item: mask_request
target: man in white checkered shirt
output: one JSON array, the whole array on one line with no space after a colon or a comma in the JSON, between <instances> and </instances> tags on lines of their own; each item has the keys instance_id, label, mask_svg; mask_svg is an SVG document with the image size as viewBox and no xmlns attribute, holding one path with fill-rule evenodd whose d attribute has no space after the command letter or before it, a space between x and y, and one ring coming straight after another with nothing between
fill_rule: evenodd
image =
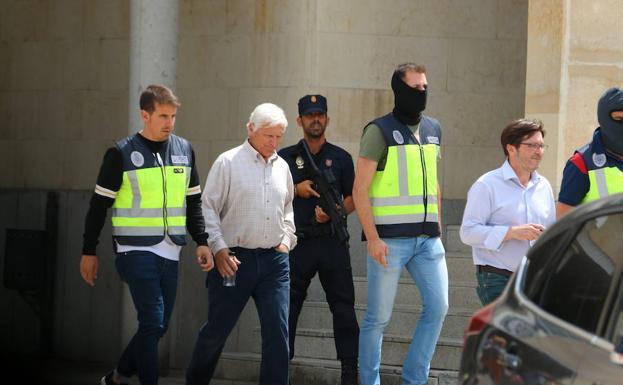
<instances>
[{"instance_id":1,"label":"man in white checkered shirt","mask_svg":"<svg viewBox=\"0 0 623 385\"><path fill-rule=\"evenodd\" d=\"M260 320L262 340L262 358L259 383L288 385L288 325L290 281L288 252L296 245L294 218L292 202L294 197L293 182L287 163L277 155L276 150L287 128L287 120L282 109L273 104L265 103L255 107L247 124L248 138L243 144L220 155L210 169L202 199L202 208L206 223L206 231L210 234L208 243L213 253L216 268L208 273L206 283L209 292L208 305L208 320L200 329L186 377L188 385L203 385L209 383L226 340L250 296L254 299ZM226 277L235 276L234 286L226 285Z\"/></svg>"}]
</instances>

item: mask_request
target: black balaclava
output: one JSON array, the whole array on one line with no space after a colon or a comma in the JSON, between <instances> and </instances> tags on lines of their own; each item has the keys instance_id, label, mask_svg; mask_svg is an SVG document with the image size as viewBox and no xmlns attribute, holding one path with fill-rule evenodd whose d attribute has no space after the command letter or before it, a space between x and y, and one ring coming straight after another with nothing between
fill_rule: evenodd
<instances>
[{"instance_id":1,"label":"black balaclava","mask_svg":"<svg viewBox=\"0 0 623 385\"><path fill-rule=\"evenodd\" d=\"M623 91L619 88L614 87L609 89L603 94L598 103L597 115L601 130L602 141L606 148L618 154L623 155L623 122L612 119L610 114L614 111L623 111Z\"/></svg>"},{"instance_id":2,"label":"black balaclava","mask_svg":"<svg viewBox=\"0 0 623 385\"><path fill-rule=\"evenodd\" d=\"M416 125L420 120L421 116L421 112L426 109L427 90L420 90L408 86L401 78L398 72L395 71L391 80L391 86L394 93L395 103L393 113L396 118L403 123L409 125Z\"/></svg>"}]
</instances>

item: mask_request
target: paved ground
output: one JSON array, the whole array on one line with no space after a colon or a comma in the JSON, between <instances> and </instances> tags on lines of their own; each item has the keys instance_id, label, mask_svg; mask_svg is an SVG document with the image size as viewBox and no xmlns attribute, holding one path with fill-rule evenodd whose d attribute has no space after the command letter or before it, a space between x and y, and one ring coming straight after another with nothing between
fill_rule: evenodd
<instances>
[{"instance_id":1,"label":"paved ground","mask_svg":"<svg viewBox=\"0 0 623 385\"><path fill-rule=\"evenodd\" d=\"M24 362L12 362L12 366L15 379L20 379L14 383L40 385L99 385L101 377L111 369L100 364L91 363L53 360L54 361L41 361L28 363ZM166 376L160 378L159 385L184 385L184 374L182 370L170 370ZM219 385L235 385L232 383L218 382ZM133 379L132 384L138 384L138 379Z\"/></svg>"},{"instance_id":2,"label":"paved ground","mask_svg":"<svg viewBox=\"0 0 623 385\"><path fill-rule=\"evenodd\" d=\"M33 385L99 385L101 377L111 370L110 366L97 363L56 360L32 361L16 360L0 356L0 362L7 363L6 367L11 369L5 372L13 381L7 382L11 384L15 383ZM173 369L160 376L159 385L185 385L184 370ZM456 372L448 372L443 377L435 370L434 378L429 379L429 385L441 385L456 384ZM257 381L249 382L225 380L212 380L210 385L256 385ZM399 375L384 382L400 384ZM134 385L140 384L135 376L129 384Z\"/></svg>"}]
</instances>

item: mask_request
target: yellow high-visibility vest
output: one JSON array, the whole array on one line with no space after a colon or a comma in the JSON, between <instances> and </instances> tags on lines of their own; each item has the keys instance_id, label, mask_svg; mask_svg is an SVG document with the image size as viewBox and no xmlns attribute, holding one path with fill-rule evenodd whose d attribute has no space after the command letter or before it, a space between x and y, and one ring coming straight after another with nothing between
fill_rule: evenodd
<instances>
[{"instance_id":1,"label":"yellow high-visibility vest","mask_svg":"<svg viewBox=\"0 0 623 385\"><path fill-rule=\"evenodd\" d=\"M585 203L596 200L603 197L623 192L623 171L616 167L607 167L588 171L589 180L590 184L590 188L583 200L582 203Z\"/></svg>"},{"instance_id":2,"label":"yellow high-visibility vest","mask_svg":"<svg viewBox=\"0 0 623 385\"><path fill-rule=\"evenodd\" d=\"M160 242L166 233L175 244L185 245L186 223L186 195L190 181L192 151L187 141L174 135L169 138L168 148L164 159L150 150L142 140L134 135L120 141L117 145L121 152L124 166L122 183L112 207L112 215L113 235L119 244L134 245L153 245Z\"/></svg>"},{"instance_id":3,"label":"yellow high-visibility vest","mask_svg":"<svg viewBox=\"0 0 623 385\"><path fill-rule=\"evenodd\" d=\"M603 144L601 129L597 128L594 132L592 141L577 150L571 160L580 171L587 173L589 180L589 189L580 203L586 203L604 197L618 193L623 192L623 172L615 164L618 162L609 162L607 151Z\"/></svg>"},{"instance_id":4,"label":"yellow high-visibility vest","mask_svg":"<svg viewBox=\"0 0 623 385\"><path fill-rule=\"evenodd\" d=\"M437 181L437 146L432 144L419 145L415 144L408 144L388 147L387 160L384 170L376 172L370 187L369 192L375 224L381 225L426 222L438 222Z\"/></svg>"},{"instance_id":5,"label":"yellow high-visibility vest","mask_svg":"<svg viewBox=\"0 0 623 385\"><path fill-rule=\"evenodd\" d=\"M432 236L439 236L438 197L437 161L441 131L438 121L423 115L420 122L420 144L416 141L408 127L398 121L391 113L374 121L381 128L387 147L387 156L384 168L376 171L368 192L372 208L372 213L379 236L389 238L418 236L424 234Z\"/></svg>"}]
</instances>

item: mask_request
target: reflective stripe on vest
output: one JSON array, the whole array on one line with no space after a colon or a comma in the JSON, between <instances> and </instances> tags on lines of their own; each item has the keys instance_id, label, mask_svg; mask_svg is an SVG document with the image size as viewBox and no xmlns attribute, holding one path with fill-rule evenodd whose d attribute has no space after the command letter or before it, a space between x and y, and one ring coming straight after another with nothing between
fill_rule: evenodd
<instances>
[{"instance_id":1,"label":"reflective stripe on vest","mask_svg":"<svg viewBox=\"0 0 623 385\"><path fill-rule=\"evenodd\" d=\"M120 233L114 235L121 236L151 236L162 235L163 227L160 227L160 232L155 234L154 233L154 228L148 227L130 227L118 226L113 228ZM186 229L185 225L183 226L167 226L167 233L171 235L185 235L186 233L185 229Z\"/></svg>"},{"instance_id":2,"label":"reflective stripe on vest","mask_svg":"<svg viewBox=\"0 0 623 385\"><path fill-rule=\"evenodd\" d=\"M429 222L438 222L437 181L437 146L433 144L426 144L421 146L416 144L388 146L387 161L384 170L376 172L369 190L369 195L375 224L382 225ZM423 183L426 178L426 197ZM426 167L426 171L422 162L422 154Z\"/></svg>"},{"instance_id":3,"label":"reflective stripe on vest","mask_svg":"<svg viewBox=\"0 0 623 385\"><path fill-rule=\"evenodd\" d=\"M124 172L122 184L113 205L112 216L113 236L155 236L164 235L165 231L170 235L184 235L186 223L186 194L190 179L190 167L180 166L166 166L162 167L154 167L132 170Z\"/></svg>"},{"instance_id":4,"label":"reflective stripe on vest","mask_svg":"<svg viewBox=\"0 0 623 385\"><path fill-rule=\"evenodd\" d=\"M610 167L608 168L604 168L588 171L590 186L589 190L581 203L584 203L592 201L611 195L618 193L623 192L623 172L616 167Z\"/></svg>"}]
</instances>

